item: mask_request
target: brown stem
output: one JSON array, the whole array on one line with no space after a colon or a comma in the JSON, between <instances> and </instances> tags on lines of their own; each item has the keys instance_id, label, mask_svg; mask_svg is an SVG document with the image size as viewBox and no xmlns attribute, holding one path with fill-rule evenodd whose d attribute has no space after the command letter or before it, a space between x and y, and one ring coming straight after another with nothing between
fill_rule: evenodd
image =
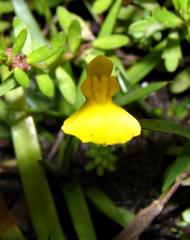
<instances>
[{"instance_id":1,"label":"brown stem","mask_svg":"<svg viewBox=\"0 0 190 240\"><path fill-rule=\"evenodd\" d=\"M64 136L63 131L60 130L59 133L58 133L54 143L53 144L53 145L47 157L47 160L51 161L56 154L62 141L63 137Z\"/></svg>"},{"instance_id":2,"label":"brown stem","mask_svg":"<svg viewBox=\"0 0 190 240\"><path fill-rule=\"evenodd\" d=\"M124 228L118 236L116 236L115 240L138 240L140 235L151 223L154 219L156 217L159 215L167 203L180 186L182 182L190 173L190 166L188 166L188 167L185 171L181 173L172 186L156 200L153 201L150 205L143 209L139 211L139 212L131 223L125 228Z\"/></svg>"}]
</instances>

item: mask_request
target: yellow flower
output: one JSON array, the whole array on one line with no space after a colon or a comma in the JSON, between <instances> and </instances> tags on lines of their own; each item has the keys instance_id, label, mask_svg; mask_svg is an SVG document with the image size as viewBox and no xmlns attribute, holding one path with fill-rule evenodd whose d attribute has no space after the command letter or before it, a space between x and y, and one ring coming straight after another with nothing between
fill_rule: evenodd
<instances>
[{"instance_id":1,"label":"yellow flower","mask_svg":"<svg viewBox=\"0 0 190 240\"><path fill-rule=\"evenodd\" d=\"M139 135L141 131L141 128L137 120L125 110L113 103L112 98L119 90L119 85L115 77L111 75L112 70L113 66L112 62L104 56L98 56L89 63L87 67L87 73L88 77L84 82L81 88L82 92L86 97L86 101L82 107L68 118L64 122L62 129L65 133L78 137L81 141L85 143L92 142L98 144L110 145L115 144L125 143L135 136Z\"/></svg>"}]
</instances>

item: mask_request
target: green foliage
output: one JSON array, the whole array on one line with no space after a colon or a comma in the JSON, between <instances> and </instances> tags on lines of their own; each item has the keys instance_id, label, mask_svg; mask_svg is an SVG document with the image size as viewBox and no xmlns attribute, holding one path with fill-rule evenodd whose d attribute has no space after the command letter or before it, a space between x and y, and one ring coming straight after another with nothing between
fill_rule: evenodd
<instances>
[{"instance_id":1,"label":"green foliage","mask_svg":"<svg viewBox=\"0 0 190 240\"><path fill-rule=\"evenodd\" d=\"M156 31L161 30L163 29L163 25L154 18L152 17L148 17L144 20L141 20L137 21L130 25L129 29L129 33L135 38L149 37L153 35Z\"/></svg>"},{"instance_id":2,"label":"green foliage","mask_svg":"<svg viewBox=\"0 0 190 240\"><path fill-rule=\"evenodd\" d=\"M190 139L190 129L187 127L180 124L177 124L174 122L166 120L160 120L152 119L150 120L142 120L141 123L142 128L147 129L154 131L158 131L168 133L177 134L185 137L189 139Z\"/></svg>"},{"instance_id":3,"label":"green foliage","mask_svg":"<svg viewBox=\"0 0 190 240\"><path fill-rule=\"evenodd\" d=\"M169 34L167 43L165 48L164 49L162 56L164 60L165 66L168 72L172 72L176 70L179 64L179 60L181 59L182 55L179 39L179 37L178 33L172 32L174 33Z\"/></svg>"},{"instance_id":4,"label":"green foliage","mask_svg":"<svg viewBox=\"0 0 190 240\"><path fill-rule=\"evenodd\" d=\"M99 38L97 38L97 39L93 41L93 45L95 48L99 48L103 50L108 50L117 48L125 46L129 41L128 37L123 35L118 35L114 34L116 35L111 35Z\"/></svg>"},{"instance_id":5,"label":"green foliage","mask_svg":"<svg viewBox=\"0 0 190 240\"><path fill-rule=\"evenodd\" d=\"M173 80L170 85L170 89L172 93L177 94L181 93L188 89L189 89L190 85L190 79L189 81L190 73L190 68L187 68L181 71L181 72L177 74Z\"/></svg>"},{"instance_id":6,"label":"green foliage","mask_svg":"<svg viewBox=\"0 0 190 240\"><path fill-rule=\"evenodd\" d=\"M160 8L156 8L153 12L153 16L155 19L156 20L164 25L164 27L170 27L168 28L172 27L170 28L180 27L183 23L182 19L181 19L176 15L171 12L165 8L159 9Z\"/></svg>"},{"instance_id":7,"label":"green foliage","mask_svg":"<svg viewBox=\"0 0 190 240\"><path fill-rule=\"evenodd\" d=\"M189 93L190 83L189 50L187 51L190 41L190 0L182 0L161 1L153 0L139 0L127 1L127 5L121 0L110 0L80 1L86 12L76 15L75 1L47 0L36 0L32 1L16 0L0 1L0 140L7 141L9 145L11 158L17 158L19 170L33 225L38 239L64 239L49 186L53 178L46 179L45 170L51 171L55 180L51 186L53 192L55 184L61 187L78 239L96 239L93 223L86 198L102 213L121 226L127 225L134 216L127 210L116 206L110 198L97 187L92 187L89 181L87 190L75 177L80 180L81 171L77 169L79 163L74 158L79 159L84 163L80 152L84 151L86 163L82 166L84 177L92 174L91 170L95 170L98 177L103 175L107 171L112 172L117 171L118 158L123 154L131 157L129 149L124 147L126 153L117 151L121 148L81 144L73 137L64 136L55 138L64 120L85 102L85 98L81 92L81 86L86 76L86 64L98 55L105 55L113 61L114 67L112 75L116 75L121 89L113 100L118 104L124 107L129 104L129 112L141 119L140 123L143 130L141 138L153 141L152 135L156 132L177 135L178 143L178 148L183 150L179 155L175 148L174 161L169 169L164 164L165 176L162 190L166 192L189 164L189 141L184 145L184 138L190 139L189 118ZM57 147L57 152L52 154L50 150L54 140ZM166 150L163 154L163 162L167 159ZM139 155L138 146L134 155ZM44 152L42 160L40 146ZM63 218L63 229L65 229L64 222L68 220ZM184 214L186 222L189 213ZM134 143L138 145L139 141L134 139Z\"/></svg>"},{"instance_id":8,"label":"green foliage","mask_svg":"<svg viewBox=\"0 0 190 240\"><path fill-rule=\"evenodd\" d=\"M118 13L122 3L122 0L116 0L115 3L114 3L109 11L109 12L100 30L98 37L102 37L107 36L111 34L113 30L117 19Z\"/></svg>"},{"instance_id":9,"label":"green foliage","mask_svg":"<svg viewBox=\"0 0 190 240\"><path fill-rule=\"evenodd\" d=\"M73 20L72 14L65 8L61 7L58 7L57 10L57 15L59 23L62 29L66 32L68 31L70 25Z\"/></svg>"},{"instance_id":10,"label":"green foliage","mask_svg":"<svg viewBox=\"0 0 190 240\"><path fill-rule=\"evenodd\" d=\"M138 99L142 99L144 97L149 96L149 94L155 91L164 87L169 83L165 82L157 82L155 83L149 84L148 86L141 88L143 87L137 86L135 89L131 90L128 91L127 94L120 94L116 96L115 100L119 105L123 106L127 104L131 103L138 100Z\"/></svg>"},{"instance_id":11,"label":"green foliage","mask_svg":"<svg viewBox=\"0 0 190 240\"><path fill-rule=\"evenodd\" d=\"M36 78L37 84L42 93L47 96L50 97L54 96L55 90L54 84L52 80L48 74L40 74L36 75Z\"/></svg>"},{"instance_id":12,"label":"green foliage","mask_svg":"<svg viewBox=\"0 0 190 240\"><path fill-rule=\"evenodd\" d=\"M3 96L15 87L15 85L16 85L14 80L12 79L10 79L4 82L5 83L0 84L0 96Z\"/></svg>"},{"instance_id":13,"label":"green foliage","mask_svg":"<svg viewBox=\"0 0 190 240\"><path fill-rule=\"evenodd\" d=\"M98 0L94 1L94 2L92 6L92 9L95 14L100 14L104 12L108 9L111 4L113 0L107 0L103 1L101 0Z\"/></svg>"},{"instance_id":14,"label":"green foliage","mask_svg":"<svg viewBox=\"0 0 190 240\"><path fill-rule=\"evenodd\" d=\"M68 44L71 51L71 52L75 52L80 45L81 39L81 28L79 22L77 20L73 20L70 25L68 31L68 36L69 36L68 40Z\"/></svg>"},{"instance_id":15,"label":"green foliage","mask_svg":"<svg viewBox=\"0 0 190 240\"><path fill-rule=\"evenodd\" d=\"M21 52L22 49L25 43L27 36L27 28L26 30L25 28L21 30L15 39L15 41L13 47L13 54L16 55L20 52Z\"/></svg>"},{"instance_id":16,"label":"green foliage","mask_svg":"<svg viewBox=\"0 0 190 240\"><path fill-rule=\"evenodd\" d=\"M162 188L163 191L166 191L170 186L185 169L190 166L190 141L188 141L184 146L179 156L178 156L176 160L171 167L167 175Z\"/></svg>"},{"instance_id":17,"label":"green foliage","mask_svg":"<svg viewBox=\"0 0 190 240\"><path fill-rule=\"evenodd\" d=\"M26 88L29 87L30 83L30 80L27 74L21 69L17 67L14 69L14 75L15 79L19 84L20 85Z\"/></svg>"},{"instance_id":18,"label":"green foliage","mask_svg":"<svg viewBox=\"0 0 190 240\"><path fill-rule=\"evenodd\" d=\"M41 44L44 44L45 42L45 40L42 33L36 20L31 13L27 4L24 0L12 0L12 5L13 3L14 10L16 14L23 22L29 30L31 35Z\"/></svg>"},{"instance_id":19,"label":"green foliage","mask_svg":"<svg viewBox=\"0 0 190 240\"><path fill-rule=\"evenodd\" d=\"M23 113L19 112L19 121L18 118L18 114L12 115L13 120L17 119L16 123L11 126L11 133L15 151L17 159L19 165L20 173L24 189L29 206L30 213L32 220L38 239L47 239L50 234L53 238L63 240L64 238L59 222L50 190L46 177L42 168L38 163L38 162L41 157L41 152L38 140L38 138L34 122L31 116L23 117ZM23 89L21 87L11 91L6 95L6 99L7 103L11 105L13 109L15 108L21 111L25 106L25 98Z\"/></svg>"},{"instance_id":20,"label":"green foliage","mask_svg":"<svg viewBox=\"0 0 190 240\"><path fill-rule=\"evenodd\" d=\"M89 162L85 165L85 170L89 171L95 169L98 175L101 176L104 174L105 170L111 171L111 172L116 170L116 162L117 158L114 154L112 149L108 147L96 145L90 144L86 154L89 158Z\"/></svg>"},{"instance_id":21,"label":"green foliage","mask_svg":"<svg viewBox=\"0 0 190 240\"><path fill-rule=\"evenodd\" d=\"M93 226L88 209L86 200L84 196L84 194L79 182L75 181L71 182L71 183L64 186L63 191L66 202L68 206L68 209L71 215L76 232L79 240L88 239L96 240L96 235Z\"/></svg>"},{"instance_id":22,"label":"green foliage","mask_svg":"<svg viewBox=\"0 0 190 240\"><path fill-rule=\"evenodd\" d=\"M45 45L33 51L27 58L27 62L30 64L32 64L44 61L45 60L46 60L51 57L59 51L60 50L56 47L54 47L47 45Z\"/></svg>"},{"instance_id":23,"label":"green foliage","mask_svg":"<svg viewBox=\"0 0 190 240\"><path fill-rule=\"evenodd\" d=\"M55 72L58 83L58 86L62 94L68 102L72 104L73 103L75 102L76 94L76 87L73 79L72 78L62 67L58 67Z\"/></svg>"},{"instance_id":24,"label":"green foliage","mask_svg":"<svg viewBox=\"0 0 190 240\"><path fill-rule=\"evenodd\" d=\"M22 41L24 42L19 43L21 42L16 43L20 46L20 50L22 50L23 53L27 55L28 54L32 51L32 49L34 46L34 42L32 40L31 34L30 34L28 29L25 24L24 24L20 18L16 17L14 17L13 24L14 30L14 34L16 38L17 38L21 32L25 29L27 29L27 39L26 37L25 42L23 41L24 39L24 34L22 33L21 37L19 37L20 38L16 41ZM19 52L19 51L17 52L18 54ZM23 45L25 46L22 46ZM14 47L13 48L14 50ZM24 48L21 48L22 47Z\"/></svg>"},{"instance_id":25,"label":"green foliage","mask_svg":"<svg viewBox=\"0 0 190 240\"><path fill-rule=\"evenodd\" d=\"M128 69L127 70L126 72L128 80L131 84L135 84L142 80L147 74L153 70L160 61L161 57L162 50L153 49L155 50L151 52L147 55L140 61L135 64ZM164 43L163 44L164 46Z\"/></svg>"},{"instance_id":26,"label":"green foliage","mask_svg":"<svg viewBox=\"0 0 190 240\"><path fill-rule=\"evenodd\" d=\"M98 210L102 212L108 217L113 220L120 225L123 226L127 225L134 217L134 215L130 212L124 209L122 209L114 205L114 204L108 196L103 192L99 189L95 188L90 188L86 193L88 197L97 208Z\"/></svg>"}]
</instances>

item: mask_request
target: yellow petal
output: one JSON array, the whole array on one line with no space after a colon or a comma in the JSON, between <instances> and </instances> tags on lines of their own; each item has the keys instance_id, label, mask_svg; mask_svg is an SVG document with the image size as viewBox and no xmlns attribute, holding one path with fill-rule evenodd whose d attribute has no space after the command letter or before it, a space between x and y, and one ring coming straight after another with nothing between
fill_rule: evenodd
<instances>
[{"instance_id":1,"label":"yellow petal","mask_svg":"<svg viewBox=\"0 0 190 240\"><path fill-rule=\"evenodd\" d=\"M82 92L87 98L89 100L93 100L99 102L104 102L108 100L111 100L112 96L113 96L118 92L120 88L118 82L115 77L111 76L102 75L101 77L94 76L88 77L87 78L83 83L81 88Z\"/></svg>"},{"instance_id":2,"label":"yellow petal","mask_svg":"<svg viewBox=\"0 0 190 240\"><path fill-rule=\"evenodd\" d=\"M110 76L113 68L113 64L112 63L109 59L105 57L100 55L95 58L88 64L87 69L87 75L90 76L95 76L99 77L103 75L105 75Z\"/></svg>"},{"instance_id":3,"label":"yellow petal","mask_svg":"<svg viewBox=\"0 0 190 240\"><path fill-rule=\"evenodd\" d=\"M99 56L92 60L87 67L88 78L83 82L83 84L81 88L82 92L87 98L86 103L76 112L66 119L61 129L66 133L78 137L81 141L85 143L92 142L98 144L110 145L124 143L130 140L135 136L139 135L141 131L141 127L136 119L126 111L112 102L112 98L119 90L119 85L116 78L111 75L110 77L113 66L111 61L105 57Z\"/></svg>"},{"instance_id":4,"label":"yellow petal","mask_svg":"<svg viewBox=\"0 0 190 240\"><path fill-rule=\"evenodd\" d=\"M73 135L79 138L82 142L86 143L91 142L98 144L110 145L124 143L128 141L135 136L139 135L141 131L141 128L137 120L125 110L111 102L104 104L88 103L88 102L83 105L83 107L76 112L67 119L63 124L62 128L65 133Z\"/></svg>"}]
</instances>

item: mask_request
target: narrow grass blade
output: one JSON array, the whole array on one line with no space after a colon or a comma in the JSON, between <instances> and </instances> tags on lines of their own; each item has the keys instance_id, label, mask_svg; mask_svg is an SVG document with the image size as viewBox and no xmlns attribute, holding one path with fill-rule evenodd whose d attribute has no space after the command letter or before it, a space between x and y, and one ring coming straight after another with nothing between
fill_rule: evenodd
<instances>
[{"instance_id":1,"label":"narrow grass blade","mask_svg":"<svg viewBox=\"0 0 190 240\"><path fill-rule=\"evenodd\" d=\"M137 88L128 92L128 93L124 95L125 94L120 94L116 96L115 100L119 105L123 106L127 104L131 103L135 101L143 98L147 96L153 92L158 90L164 87L169 83L167 82L155 82L157 83L152 83L145 87L140 87L140 86Z\"/></svg>"},{"instance_id":2,"label":"narrow grass blade","mask_svg":"<svg viewBox=\"0 0 190 240\"><path fill-rule=\"evenodd\" d=\"M187 142L184 146L182 150L180 155L178 156L176 160L171 167L169 171L163 184L162 191L166 191L175 181L178 176L190 165L190 141L187 141Z\"/></svg>"},{"instance_id":3,"label":"narrow grass blade","mask_svg":"<svg viewBox=\"0 0 190 240\"><path fill-rule=\"evenodd\" d=\"M148 120L148 119L146 120L141 120L140 123L141 127L148 130L157 131L162 132L175 134L180 135L189 139L190 139L190 128L176 123L168 120L162 120L152 119Z\"/></svg>"},{"instance_id":4,"label":"narrow grass blade","mask_svg":"<svg viewBox=\"0 0 190 240\"><path fill-rule=\"evenodd\" d=\"M78 239L82 240L86 239L91 240L95 240L96 238L95 232L93 226L91 218L89 213L87 204L82 189L80 185L77 181L73 181L73 182L63 187L63 191L65 198L73 223L75 229L78 237Z\"/></svg>"},{"instance_id":5,"label":"narrow grass blade","mask_svg":"<svg viewBox=\"0 0 190 240\"><path fill-rule=\"evenodd\" d=\"M119 208L116 206L114 204L108 196L103 192L97 188L92 188L86 192L87 196L97 208L100 211L108 217L117 223L122 226L125 226L133 219L134 215L130 212L124 209Z\"/></svg>"},{"instance_id":6,"label":"narrow grass blade","mask_svg":"<svg viewBox=\"0 0 190 240\"><path fill-rule=\"evenodd\" d=\"M17 113L10 116L14 121L11 126L11 130L15 153L17 158L20 175L27 201L32 221L38 240L47 239L55 239L64 240L64 238L59 222L47 180L43 170L39 162L41 158L41 153L36 130L34 122L32 117L30 116L25 117L25 114L22 112L18 112L18 108L22 110L25 106L25 102L23 89L21 87L9 92L6 96L6 101L10 104L12 109L17 109Z\"/></svg>"},{"instance_id":7,"label":"narrow grass blade","mask_svg":"<svg viewBox=\"0 0 190 240\"><path fill-rule=\"evenodd\" d=\"M117 17L118 17L118 13L122 3L122 0L116 0L114 4L112 6L102 26L98 35L98 37L103 37L111 34L115 25Z\"/></svg>"},{"instance_id":8,"label":"narrow grass blade","mask_svg":"<svg viewBox=\"0 0 190 240\"><path fill-rule=\"evenodd\" d=\"M144 58L132 66L126 71L128 76L128 79L130 83L135 84L139 82L140 81L153 70L160 61L161 60L161 56L162 52L161 50L156 50L158 51L154 51L145 56Z\"/></svg>"}]
</instances>

